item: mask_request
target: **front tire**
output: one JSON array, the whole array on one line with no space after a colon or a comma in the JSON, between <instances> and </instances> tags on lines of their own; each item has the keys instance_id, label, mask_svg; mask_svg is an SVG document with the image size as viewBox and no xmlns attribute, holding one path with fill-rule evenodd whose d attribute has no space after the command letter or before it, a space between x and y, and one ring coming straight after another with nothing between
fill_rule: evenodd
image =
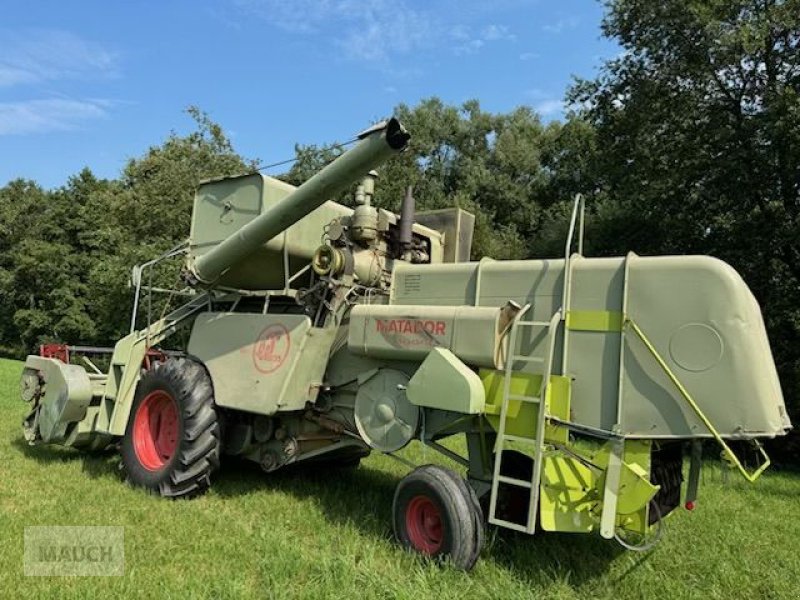
<instances>
[{"instance_id":1,"label":"front tire","mask_svg":"<svg viewBox=\"0 0 800 600\"><path fill-rule=\"evenodd\" d=\"M127 428L121 444L122 466L128 483L167 497L190 497L204 493L211 485L211 475L219 466L220 446L220 429L214 403L211 380L201 364L187 358L172 358L143 374L138 386Z\"/></svg>"},{"instance_id":2,"label":"front tire","mask_svg":"<svg viewBox=\"0 0 800 600\"><path fill-rule=\"evenodd\" d=\"M395 535L400 543L406 548L438 560L449 560L457 569L470 570L478 559L483 543L483 519L480 507L473 491L459 475L448 469L434 465L426 465L416 469L401 480L396 490L393 505L393 522Z\"/></svg>"}]
</instances>

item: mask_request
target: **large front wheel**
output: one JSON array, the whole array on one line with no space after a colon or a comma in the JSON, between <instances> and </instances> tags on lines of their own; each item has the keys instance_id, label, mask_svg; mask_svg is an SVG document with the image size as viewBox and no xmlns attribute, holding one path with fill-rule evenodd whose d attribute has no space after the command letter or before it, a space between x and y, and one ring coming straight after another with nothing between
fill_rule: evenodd
<instances>
[{"instance_id":1,"label":"large front wheel","mask_svg":"<svg viewBox=\"0 0 800 600\"><path fill-rule=\"evenodd\" d=\"M125 435L121 445L122 463L128 482L168 497L186 497L204 493L210 485L211 474L219 466L220 446L220 433L213 398L213 391L210 379L202 365L186 358L172 358L147 372L140 380Z\"/></svg>"},{"instance_id":2,"label":"large front wheel","mask_svg":"<svg viewBox=\"0 0 800 600\"><path fill-rule=\"evenodd\" d=\"M394 529L398 541L405 547L438 560L449 560L457 569L469 570L474 566L483 545L483 520L480 507L474 492L459 475L448 469L433 465L425 465L414 470L402 480L397 487L393 503Z\"/></svg>"}]
</instances>

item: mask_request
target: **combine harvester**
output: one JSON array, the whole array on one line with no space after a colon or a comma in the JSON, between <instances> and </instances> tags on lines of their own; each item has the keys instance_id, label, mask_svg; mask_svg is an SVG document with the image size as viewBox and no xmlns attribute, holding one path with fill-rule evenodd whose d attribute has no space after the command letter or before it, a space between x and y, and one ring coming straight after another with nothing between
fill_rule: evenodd
<instances>
[{"instance_id":1,"label":"combine harvester","mask_svg":"<svg viewBox=\"0 0 800 600\"><path fill-rule=\"evenodd\" d=\"M167 497L191 497L208 489L223 453L255 461L269 472L297 463L328 461L328 465L354 466L373 449L391 455L416 439L462 466L467 477L437 465L418 466L398 483L393 505L394 531L402 545L469 570L481 551L485 523L520 531L594 532L634 549L650 547L660 536L662 519L681 504L684 449L691 456L684 502L688 509L696 502L703 440L716 439L725 457L751 482L770 464L757 440L783 435L790 427L759 307L741 277L724 262L705 256L590 258L582 257L583 205L578 198L563 259L469 262L474 216L460 209L417 212L409 189L399 216L373 206L376 167L407 146L410 135L392 118L361 133L360 142L298 188L258 173L204 182L197 190L188 245L165 256L185 254L186 303L137 329L137 311L151 303L142 282L160 258L135 269L136 300L130 334L115 344L107 373L69 363L66 357L29 356L22 376L22 397L31 407L23 425L27 441L92 449L117 444L128 482ZM730 440L749 440L760 450L760 466L750 473L729 447ZM357 182L354 210L328 200ZM454 435L465 435L465 456L439 442ZM172 338L172 351L159 349L181 327L191 331Z\"/></svg>"}]
</instances>

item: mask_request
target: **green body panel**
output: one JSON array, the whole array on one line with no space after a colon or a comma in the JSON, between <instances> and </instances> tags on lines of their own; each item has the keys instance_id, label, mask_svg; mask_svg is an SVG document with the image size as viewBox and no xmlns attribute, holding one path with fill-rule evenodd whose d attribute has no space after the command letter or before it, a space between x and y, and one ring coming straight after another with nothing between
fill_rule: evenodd
<instances>
[{"instance_id":1,"label":"green body panel","mask_svg":"<svg viewBox=\"0 0 800 600\"><path fill-rule=\"evenodd\" d=\"M500 368L503 362L503 327L501 308L454 306L358 305L351 312L347 347L354 353L378 358L423 360L433 348L440 347L448 349L468 365Z\"/></svg>"},{"instance_id":2,"label":"green body panel","mask_svg":"<svg viewBox=\"0 0 800 600\"><path fill-rule=\"evenodd\" d=\"M475 222L475 216L459 207L416 212L416 222L433 230L441 232L443 236L444 249L442 262L448 263L469 262Z\"/></svg>"},{"instance_id":3,"label":"green body panel","mask_svg":"<svg viewBox=\"0 0 800 600\"><path fill-rule=\"evenodd\" d=\"M148 330L134 332L118 341L112 354L110 370L105 385L98 422L98 431L115 436L120 436L125 433L136 390L142 371L142 367L148 348L157 344L174 331L168 324L166 318L151 324Z\"/></svg>"},{"instance_id":4,"label":"green body panel","mask_svg":"<svg viewBox=\"0 0 800 600\"><path fill-rule=\"evenodd\" d=\"M783 434L789 425L762 318L756 301L737 273L726 264L710 257L688 256L641 258L632 255L626 258L573 258L569 311L583 311L582 329L566 329L555 355L564 357L555 369L574 379L571 392L571 421L590 427L645 438L689 438L710 436L709 432L636 338L618 331L610 315L586 324L588 313L612 315L623 312L641 326L720 432L727 437L773 436ZM546 321L563 304L564 260L530 260L438 265L399 265L394 269L391 301L396 304L426 306L461 305L500 306L509 300L532 305L529 318ZM522 331L519 353L543 357L545 335ZM536 374L536 367L521 365L520 370ZM711 350L713 361L705 364Z\"/></svg>"},{"instance_id":5,"label":"green body panel","mask_svg":"<svg viewBox=\"0 0 800 600\"><path fill-rule=\"evenodd\" d=\"M35 356L27 356L23 377L29 374L44 381L43 395L40 400L42 406L37 425L42 441L49 443L62 443L66 440L68 427L71 423L84 419L94 393L93 385L85 369L79 366L66 364L54 359Z\"/></svg>"},{"instance_id":6,"label":"green body panel","mask_svg":"<svg viewBox=\"0 0 800 600\"><path fill-rule=\"evenodd\" d=\"M286 315L208 312L199 314L195 321L187 351L205 365L212 379L216 403L221 406L269 416L279 411L301 410L307 402L314 402L321 385L336 330L332 328L324 329L312 327L310 319L302 315Z\"/></svg>"},{"instance_id":7,"label":"green body panel","mask_svg":"<svg viewBox=\"0 0 800 600\"><path fill-rule=\"evenodd\" d=\"M417 406L440 409L465 414L478 414L484 412L485 400L485 391L480 377L449 350L442 348L434 348L425 359L408 384L407 395L410 401Z\"/></svg>"}]
</instances>

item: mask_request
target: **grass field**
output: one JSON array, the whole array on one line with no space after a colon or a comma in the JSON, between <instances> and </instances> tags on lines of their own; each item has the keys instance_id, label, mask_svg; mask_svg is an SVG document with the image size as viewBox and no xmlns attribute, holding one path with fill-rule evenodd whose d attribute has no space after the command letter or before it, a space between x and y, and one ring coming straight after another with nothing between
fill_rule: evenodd
<instances>
[{"instance_id":1,"label":"grass field","mask_svg":"<svg viewBox=\"0 0 800 600\"><path fill-rule=\"evenodd\" d=\"M650 554L629 553L597 536L543 534L535 537L492 534L475 570L467 574L430 563L400 550L393 542L389 523L393 489L406 468L385 456L370 456L357 471L299 475L263 474L259 469L237 464L219 474L209 495L190 501L169 501L149 496L121 483L114 452L92 457L65 449L26 446L19 425L26 407L18 398L19 361L0 361L0 597L84 598L89 597L203 598L208 597L465 598L800 598L800 475L770 472L753 486L733 476L725 484L716 466L706 467L699 505L695 512L678 511L668 519L665 538ZM23 527L33 525L113 525L125 527L125 574L121 577L24 577L23 572ZM434 452L410 447L405 455L419 462L436 462Z\"/></svg>"}]
</instances>

